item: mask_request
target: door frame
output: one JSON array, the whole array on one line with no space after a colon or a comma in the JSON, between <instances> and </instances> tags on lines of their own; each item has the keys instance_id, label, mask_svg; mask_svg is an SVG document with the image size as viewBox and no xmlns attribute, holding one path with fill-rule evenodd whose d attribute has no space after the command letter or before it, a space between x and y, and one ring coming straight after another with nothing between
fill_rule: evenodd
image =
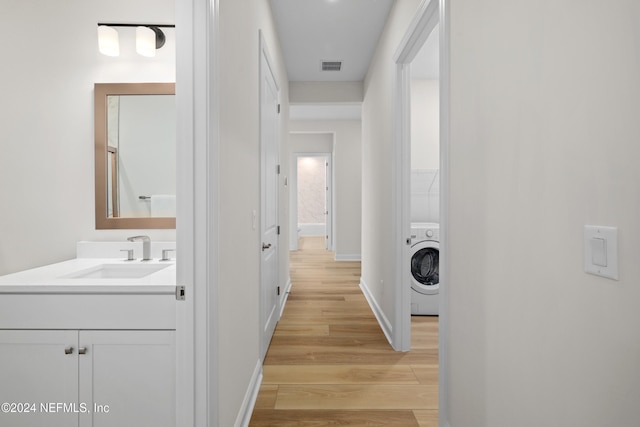
<instances>
[{"instance_id":1,"label":"door frame","mask_svg":"<svg viewBox=\"0 0 640 427\"><path fill-rule=\"evenodd\" d=\"M327 237L326 242L327 250L334 250L334 229L333 225L334 211L334 197L333 184L334 180L333 157L333 152L294 152L291 157L290 178L290 250L298 250L298 244L298 192L297 165L299 157L322 157L326 159L328 169L326 186L327 188L325 196L327 201L327 211L325 228L325 232Z\"/></svg>"},{"instance_id":2,"label":"door frame","mask_svg":"<svg viewBox=\"0 0 640 427\"><path fill-rule=\"evenodd\" d=\"M185 300L176 302L176 427L218 427L219 390L218 323L216 317L218 300L218 254L219 194L218 183L219 120L218 87L219 83L218 52L219 0L188 0L176 2L176 27L181 29L176 39L176 68L177 146L176 163L178 171L177 184L176 245L180 260L177 264L177 284L185 287Z\"/></svg>"},{"instance_id":3,"label":"door frame","mask_svg":"<svg viewBox=\"0 0 640 427\"><path fill-rule=\"evenodd\" d=\"M418 9L393 58L396 65L395 95L394 140L399 143L393 145L393 160L394 164L393 179L394 198L393 221L394 279L396 284L394 290L394 325L392 337L394 348L401 351L409 351L411 347L411 288L405 284L410 283L410 197L411 146L410 131L410 65L434 28L439 23L439 58L440 62L439 81L440 105L440 281L449 284L448 204L449 196L449 155L450 51L449 0L423 0ZM449 293L448 286L442 286L439 291L439 426L444 427L449 426L448 413L449 376L448 371L448 353L449 313L448 309Z\"/></svg>"}]
</instances>

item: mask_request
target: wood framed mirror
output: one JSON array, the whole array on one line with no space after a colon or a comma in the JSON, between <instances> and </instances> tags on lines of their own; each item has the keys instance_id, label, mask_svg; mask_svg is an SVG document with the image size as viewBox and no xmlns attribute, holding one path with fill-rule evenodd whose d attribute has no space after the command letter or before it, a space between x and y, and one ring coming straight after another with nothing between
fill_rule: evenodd
<instances>
[{"instance_id":1,"label":"wood framed mirror","mask_svg":"<svg viewBox=\"0 0 640 427\"><path fill-rule=\"evenodd\" d=\"M175 166L176 132L175 83L96 83L94 87L95 113L95 207L96 229L170 229L176 227L175 202L176 170Z\"/></svg>"}]
</instances>

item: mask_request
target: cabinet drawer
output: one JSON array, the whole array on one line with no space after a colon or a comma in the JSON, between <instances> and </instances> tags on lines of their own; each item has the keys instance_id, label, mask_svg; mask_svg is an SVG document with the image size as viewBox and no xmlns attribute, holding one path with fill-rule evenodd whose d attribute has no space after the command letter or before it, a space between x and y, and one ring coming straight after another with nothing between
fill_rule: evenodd
<instances>
[{"instance_id":1,"label":"cabinet drawer","mask_svg":"<svg viewBox=\"0 0 640 427\"><path fill-rule=\"evenodd\" d=\"M74 295L11 294L0 297L0 329L158 329L167 330L176 328L176 298L171 295Z\"/></svg>"}]
</instances>

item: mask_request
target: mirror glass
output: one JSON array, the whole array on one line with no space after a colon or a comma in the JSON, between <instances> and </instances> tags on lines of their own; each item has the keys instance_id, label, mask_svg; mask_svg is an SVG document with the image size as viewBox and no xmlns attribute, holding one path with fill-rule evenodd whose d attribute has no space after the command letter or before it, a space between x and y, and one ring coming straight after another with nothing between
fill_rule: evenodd
<instances>
[{"instance_id":1,"label":"mirror glass","mask_svg":"<svg viewBox=\"0 0 640 427\"><path fill-rule=\"evenodd\" d=\"M96 229L120 228L175 228L176 189L175 144L176 126L175 87L174 83L137 83L133 84L95 84L96 139L95 143L96 179Z\"/></svg>"}]
</instances>

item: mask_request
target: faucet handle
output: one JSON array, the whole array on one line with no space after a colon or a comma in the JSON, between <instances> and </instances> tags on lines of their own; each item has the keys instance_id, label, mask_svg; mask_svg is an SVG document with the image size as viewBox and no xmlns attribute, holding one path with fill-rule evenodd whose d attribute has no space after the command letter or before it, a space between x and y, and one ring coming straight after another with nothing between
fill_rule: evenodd
<instances>
[{"instance_id":1,"label":"faucet handle","mask_svg":"<svg viewBox=\"0 0 640 427\"><path fill-rule=\"evenodd\" d=\"M132 236L127 238L127 240L132 242L137 241L150 242L150 240L149 236L143 235L140 235L136 236Z\"/></svg>"},{"instance_id":2,"label":"faucet handle","mask_svg":"<svg viewBox=\"0 0 640 427\"><path fill-rule=\"evenodd\" d=\"M122 249L121 252L127 252L127 257L126 261L133 261L134 259L133 255L134 251L133 249Z\"/></svg>"},{"instance_id":3,"label":"faucet handle","mask_svg":"<svg viewBox=\"0 0 640 427\"><path fill-rule=\"evenodd\" d=\"M161 257L160 261L169 261L170 259L168 256L169 252L174 252L177 250L175 249L163 249L162 252L162 259Z\"/></svg>"}]
</instances>

